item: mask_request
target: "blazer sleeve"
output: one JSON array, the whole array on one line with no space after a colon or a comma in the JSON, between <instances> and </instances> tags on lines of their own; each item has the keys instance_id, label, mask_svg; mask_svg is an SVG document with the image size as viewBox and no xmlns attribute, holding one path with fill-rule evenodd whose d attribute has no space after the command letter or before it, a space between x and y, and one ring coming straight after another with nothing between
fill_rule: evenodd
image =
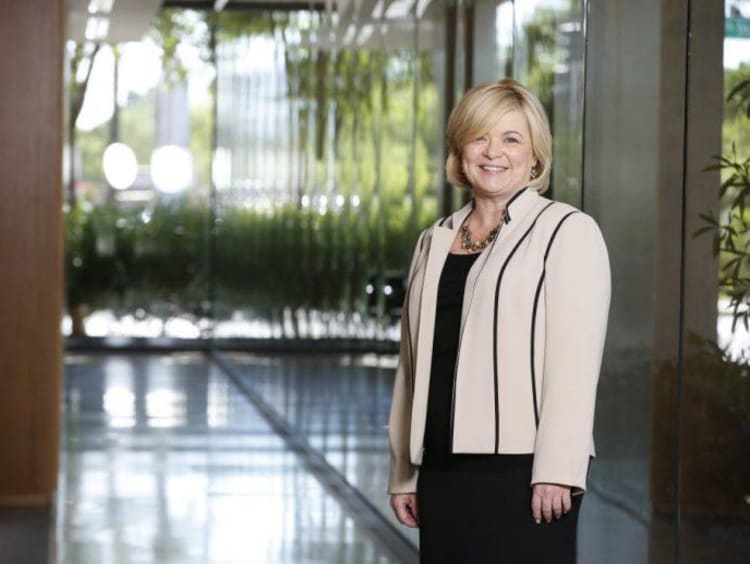
<instances>
[{"instance_id":1,"label":"blazer sleeve","mask_svg":"<svg viewBox=\"0 0 750 564\"><path fill-rule=\"evenodd\" d=\"M400 349L395 376L388 427L390 454L390 465L388 486L387 493L416 493L416 483L419 469L410 462L410 438L413 383L412 384L413 362L409 345L409 333L407 308L409 297L408 286L414 276L414 272L426 232L422 231L414 249L407 279L407 290L402 308L401 321Z\"/></svg>"},{"instance_id":2,"label":"blazer sleeve","mask_svg":"<svg viewBox=\"0 0 750 564\"><path fill-rule=\"evenodd\" d=\"M595 401L607 326L611 293L611 280L608 253L601 231L591 216L578 211L563 221L551 246L545 264L544 290L546 325L543 378L541 387L539 421L535 443L531 484L550 483L572 486L574 495L585 492L590 452L592 448Z\"/></svg>"}]
</instances>

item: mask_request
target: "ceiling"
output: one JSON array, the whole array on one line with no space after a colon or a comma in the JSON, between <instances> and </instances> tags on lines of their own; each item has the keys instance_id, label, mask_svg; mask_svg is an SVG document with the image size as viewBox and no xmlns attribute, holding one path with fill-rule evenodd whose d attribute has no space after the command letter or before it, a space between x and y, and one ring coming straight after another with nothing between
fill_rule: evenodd
<instances>
[{"instance_id":1,"label":"ceiling","mask_svg":"<svg viewBox=\"0 0 750 564\"><path fill-rule=\"evenodd\" d=\"M115 43L140 40L147 30L152 19L161 7L231 10L238 9L253 9L264 10L284 8L297 9L314 9L337 17L325 19L324 26L330 26L329 33L319 33L317 42L344 45L355 43L362 45L372 42L365 35L372 33L373 23L388 22L388 43L392 45L411 42L411 23L407 21L409 11L415 7L421 16L442 2L426 0L315 0L311 1L287 0L264 1L254 0L69 0L69 15L68 38L78 41L93 40ZM420 25L421 40L426 41L433 33L429 19L425 18Z\"/></svg>"},{"instance_id":2,"label":"ceiling","mask_svg":"<svg viewBox=\"0 0 750 564\"><path fill-rule=\"evenodd\" d=\"M96 30L91 30L92 26L89 22L89 7L106 7L107 2L111 4L111 9L107 18L105 12L101 12L101 19L108 20L107 32L102 39L109 43L115 43L140 40L146 31L152 19L162 5L162 0L101 0L97 1L85 0L68 0L69 9L68 32L68 39L79 41L87 39L95 39ZM87 37L87 27L89 27L89 37ZM94 18L100 17L95 14Z\"/></svg>"}]
</instances>

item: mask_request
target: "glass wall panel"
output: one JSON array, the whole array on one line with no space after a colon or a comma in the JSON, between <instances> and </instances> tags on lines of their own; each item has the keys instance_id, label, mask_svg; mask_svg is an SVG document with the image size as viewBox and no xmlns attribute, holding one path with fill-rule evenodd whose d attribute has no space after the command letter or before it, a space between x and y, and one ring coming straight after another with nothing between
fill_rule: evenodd
<instances>
[{"instance_id":1,"label":"glass wall panel","mask_svg":"<svg viewBox=\"0 0 750 564\"><path fill-rule=\"evenodd\" d=\"M514 4L513 0L480 0L474 3L474 29L475 45L473 77L476 84L497 81L505 77L513 77Z\"/></svg>"},{"instance_id":2,"label":"glass wall panel","mask_svg":"<svg viewBox=\"0 0 750 564\"><path fill-rule=\"evenodd\" d=\"M675 563L675 537L678 362L681 210L683 178L681 140L684 135L684 67L674 61L684 61L687 18L681 2L625 3L614 0L601 0L590 3L587 31L583 209L597 220L608 246L612 278L612 295L604 362L599 384L595 426L596 458L590 472L591 491L584 502L581 517L581 561L623 563Z\"/></svg>"},{"instance_id":3,"label":"glass wall panel","mask_svg":"<svg viewBox=\"0 0 750 564\"><path fill-rule=\"evenodd\" d=\"M747 492L750 479L750 334L748 327L750 312L750 141L750 1L726 1L724 10L719 3L692 2L692 20L690 75L688 137L684 287L683 374L680 409L680 561L686 564L705 562L737 563L750 561L750 499Z\"/></svg>"},{"instance_id":4,"label":"glass wall panel","mask_svg":"<svg viewBox=\"0 0 750 564\"><path fill-rule=\"evenodd\" d=\"M434 217L440 139L435 67L439 65L440 49L430 50L440 32L426 16L423 54L417 56L417 5L398 3L374 5L371 14L354 12L351 6L339 13L325 10L223 11L217 19L217 57L217 141L214 177L217 189L217 337L359 337L396 340L406 265L419 230Z\"/></svg>"},{"instance_id":5,"label":"glass wall panel","mask_svg":"<svg viewBox=\"0 0 750 564\"><path fill-rule=\"evenodd\" d=\"M431 224L439 215L439 191L445 182L444 173L444 165L446 157L445 134L446 124L443 118L451 108L446 108L446 66L448 58L448 47L446 5L446 0L435 0L431 2L418 2L416 6L417 13L416 44L418 61L414 85L416 93L415 97L414 168L414 204L417 230ZM413 230L409 235L407 246L413 246L416 240L416 234Z\"/></svg>"},{"instance_id":6,"label":"glass wall panel","mask_svg":"<svg viewBox=\"0 0 750 564\"><path fill-rule=\"evenodd\" d=\"M441 2L405 3L355 18L344 9L341 13L275 12L276 48L284 53L285 91L274 100L287 105L287 148L295 165L287 192L293 195L286 204L273 206L265 215L249 214L236 197L240 183L232 178L232 163L247 151L236 141L238 113L253 111L236 101L238 60L254 61L253 51L235 47L248 34L270 36L265 18L256 25L242 24L236 38L225 33L231 13L221 15L218 38L219 138L215 174L223 163L226 182L218 182L219 316L217 336L279 336L268 328L273 310L262 310L270 295L281 304L290 304L286 319L298 319L294 335L301 337L364 337L397 340L404 274L420 229L436 220L438 187L442 181L444 147L445 29L445 5ZM306 358L289 363L246 355L226 355L248 384L276 409L395 525L386 493L388 467L386 427L395 358ZM278 261L244 263L259 220L279 228ZM266 269L277 285L275 295L266 288L249 293L256 268ZM314 30L303 33L297 28L315 21ZM404 531L416 544L418 531Z\"/></svg>"},{"instance_id":7,"label":"glass wall panel","mask_svg":"<svg viewBox=\"0 0 750 564\"><path fill-rule=\"evenodd\" d=\"M211 152L212 104L209 85L214 75L208 52L208 28L202 13L188 10L164 10L155 18L147 36L140 41L97 47L84 44L70 45L71 85L71 115L75 121L69 132L68 184L66 198L66 276L68 311L64 332L76 336L202 337L208 335L208 202Z\"/></svg>"},{"instance_id":8,"label":"glass wall panel","mask_svg":"<svg viewBox=\"0 0 750 564\"><path fill-rule=\"evenodd\" d=\"M438 188L442 181L445 68L446 67L444 2L373 3L369 14L353 3L338 12L316 5L315 9L225 10L215 16L187 10L163 10L146 40L111 51L104 47L97 55L89 97L96 102L84 106L75 153L78 201L69 214L68 276L71 323L79 334L97 335L215 337L351 337L397 340L404 273L419 230L436 218ZM132 146L138 169L135 182L126 191L109 188L101 164L104 148L115 139ZM152 173L153 158L167 145L166 183L179 172L189 179L168 187ZM106 92L117 88L119 102L109 114L93 111L108 104ZM215 244L208 240L208 218L214 218ZM215 28L215 43L210 41L208 22ZM86 75L83 63L75 72Z\"/></svg>"},{"instance_id":9,"label":"glass wall panel","mask_svg":"<svg viewBox=\"0 0 750 564\"><path fill-rule=\"evenodd\" d=\"M514 14L513 76L534 91L539 97L547 112L554 137L551 194L555 199L577 205L581 205L584 80L584 0L542 0L534 2L516 0ZM503 17L511 11L501 5Z\"/></svg>"}]
</instances>

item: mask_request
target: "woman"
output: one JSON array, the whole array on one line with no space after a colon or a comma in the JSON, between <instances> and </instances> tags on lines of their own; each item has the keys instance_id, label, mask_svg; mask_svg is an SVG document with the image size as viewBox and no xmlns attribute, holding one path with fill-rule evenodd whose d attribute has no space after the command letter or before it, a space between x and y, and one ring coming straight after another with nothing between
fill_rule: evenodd
<instances>
[{"instance_id":1,"label":"woman","mask_svg":"<svg viewBox=\"0 0 750 564\"><path fill-rule=\"evenodd\" d=\"M418 239L411 263L402 317L402 337L389 422L391 465L388 489L395 514L403 525L420 528L421 561L427 563L477 564L575 563L577 518L594 449L593 436L594 404L607 324L610 295L610 272L606 246L595 220L575 207L545 198L551 167L551 136L547 117L537 98L518 82L509 79L479 85L469 91L451 113L447 133L449 155L446 167L449 182L472 190L472 202L426 229Z\"/></svg>"}]
</instances>

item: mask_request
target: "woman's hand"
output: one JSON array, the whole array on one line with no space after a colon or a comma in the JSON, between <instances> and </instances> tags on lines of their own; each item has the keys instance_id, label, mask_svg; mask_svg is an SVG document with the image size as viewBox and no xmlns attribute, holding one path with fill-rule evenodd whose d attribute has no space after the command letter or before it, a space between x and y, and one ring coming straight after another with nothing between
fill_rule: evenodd
<instances>
[{"instance_id":1,"label":"woman's hand","mask_svg":"<svg viewBox=\"0 0 750 564\"><path fill-rule=\"evenodd\" d=\"M571 488L568 486L553 484L538 483L533 485L532 502L532 511L534 519L538 525L543 517L547 523L551 522L553 517L557 520L571 509L571 497L570 492Z\"/></svg>"},{"instance_id":2,"label":"woman's hand","mask_svg":"<svg viewBox=\"0 0 750 564\"><path fill-rule=\"evenodd\" d=\"M408 527L417 528L419 523L416 493L404 493L402 494L391 494L390 500L390 504L399 522Z\"/></svg>"}]
</instances>

